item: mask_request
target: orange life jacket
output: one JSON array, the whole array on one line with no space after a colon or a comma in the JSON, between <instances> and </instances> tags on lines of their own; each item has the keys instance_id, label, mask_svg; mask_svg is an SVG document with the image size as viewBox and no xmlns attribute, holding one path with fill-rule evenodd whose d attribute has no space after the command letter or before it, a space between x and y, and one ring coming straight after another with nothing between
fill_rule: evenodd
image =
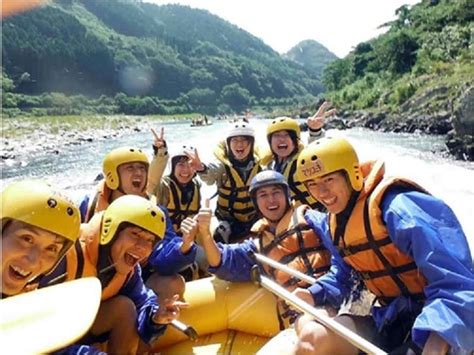
<instances>
[{"instance_id":1,"label":"orange life jacket","mask_svg":"<svg viewBox=\"0 0 474 355\"><path fill-rule=\"evenodd\" d=\"M362 166L362 171L365 177L364 186L357 200L345 227L342 237L337 241L336 231L337 225L335 215L330 214L330 229L333 240L344 260L356 270L358 271L368 289L377 296L382 303L387 303L392 299L402 294L413 298L424 299L423 291L426 281L412 258L401 251L392 241L382 219L381 202L385 192L393 186L405 186L414 190L426 192L423 188L408 179L396 177L384 178L385 169L383 161L369 162Z\"/></svg>"},{"instance_id":2,"label":"orange life jacket","mask_svg":"<svg viewBox=\"0 0 474 355\"><path fill-rule=\"evenodd\" d=\"M105 180L102 180L97 187L97 191L93 199L89 203L87 211L85 217L85 221L86 223L90 221L94 215L96 213L104 210L108 207L110 203L110 199L112 192L105 183Z\"/></svg>"},{"instance_id":3,"label":"orange life jacket","mask_svg":"<svg viewBox=\"0 0 474 355\"><path fill-rule=\"evenodd\" d=\"M319 237L314 232L307 223L304 217L305 212L310 208L307 206L304 205L297 207L292 206L278 223L275 235L269 230L267 221L263 218L256 222L252 228L252 232L257 235L258 247L261 253L279 262L308 275L313 276L323 273L329 270L330 264L330 253L323 245ZM265 271L269 273L279 284L291 291L298 287L308 287L307 283L290 276L286 273L265 265Z\"/></svg>"},{"instance_id":4,"label":"orange life jacket","mask_svg":"<svg viewBox=\"0 0 474 355\"><path fill-rule=\"evenodd\" d=\"M85 222L83 223L88 223L96 213L103 211L108 208L108 206L112 203L111 198L113 191L105 184L105 180L101 180L97 186L97 191L92 200L89 201L88 207L85 216ZM152 195L144 195L143 197L147 198L154 203L157 203L156 196Z\"/></svg>"},{"instance_id":5,"label":"orange life jacket","mask_svg":"<svg viewBox=\"0 0 474 355\"><path fill-rule=\"evenodd\" d=\"M74 280L79 278L92 276L99 277L101 272L106 270L97 270L98 263L99 245L100 230L103 212L98 212L88 224L81 226L81 230L80 243L75 243L74 247L70 249L66 255L67 267L67 274L66 281ZM133 273L133 269L129 274L125 275L116 273L105 288L102 289L102 294L101 299L104 301L118 294L120 290Z\"/></svg>"}]
</instances>

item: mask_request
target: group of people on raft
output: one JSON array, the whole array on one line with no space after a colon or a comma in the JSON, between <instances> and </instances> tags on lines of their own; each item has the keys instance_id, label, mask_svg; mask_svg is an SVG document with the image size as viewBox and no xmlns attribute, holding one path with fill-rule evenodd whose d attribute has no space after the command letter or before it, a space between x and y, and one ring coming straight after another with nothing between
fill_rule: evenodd
<instances>
[{"instance_id":1,"label":"group of people on raft","mask_svg":"<svg viewBox=\"0 0 474 355\"><path fill-rule=\"evenodd\" d=\"M141 149L124 147L111 150L103 160L103 177L93 194L84 198L78 206L61 191L42 181L18 181L7 186L2 193L2 298L15 296L24 292L88 276L96 276L102 284L101 306L89 332L75 344L59 351L64 354L101 353L91 345L106 341L108 353L133 353L146 351L186 305L183 295L186 281L213 274L222 279L238 282L251 280L251 269L257 263L248 252L258 252L290 267L317 278L317 283L310 285L279 270L264 265L265 272L294 294L387 352L441 354L456 350L470 351L474 350L474 276L472 258L464 232L450 207L408 178L385 176L383 161L360 162L354 147L344 138L326 137L323 129L325 118L335 113L326 102L307 121L310 142L303 144L299 123L288 116L271 120L266 131L270 153L258 149L254 131L249 122L235 122L215 151L216 162L202 162L197 149L184 146L172 155L170 172L164 175L169 156L163 129L160 134L153 130L154 137L152 162ZM280 302L280 316L293 322L298 336L295 353L357 354L358 349L308 316L294 317L295 313L284 302ZM355 284L360 281L375 297L369 314L364 316L338 312L342 303L350 297ZM218 187L214 215L201 193L201 182Z\"/></svg>"}]
</instances>

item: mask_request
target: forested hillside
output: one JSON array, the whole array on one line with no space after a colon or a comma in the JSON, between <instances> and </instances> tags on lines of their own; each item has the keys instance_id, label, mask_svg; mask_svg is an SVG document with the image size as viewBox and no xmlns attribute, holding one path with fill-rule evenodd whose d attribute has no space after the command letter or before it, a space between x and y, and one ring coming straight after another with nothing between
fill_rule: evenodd
<instances>
[{"instance_id":1,"label":"forested hillside","mask_svg":"<svg viewBox=\"0 0 474 355\"><path fill-rule=\"evenodd\" d=\"M48 6L8 18L3 23L3 64L2 71L4 98L4 112L13 114L19 110L29 110L35 113L76 113L85 107L106 113L118 112L144 114L151 113L175 113L195 111L211 113L245 109L251 105L271 106L296 104L308 101L323 91L323 87L314 72L293 61L282 57L256 37L206 11L175 5L160 6L131 0L56 0ZM57 107L62 102L62 108Z\"/></svg>"},{"instance_id":2,"label":"forested hillside","mask_svg":"<svg viewBox=\"0 0 474 355\"><path fill-rule=\"evenodd\" d=\"M420 90L439 85L460 86L473 80L472 47L472 36L474 28L474 2L467 0L425 0L413 7L403 6L397 10L398 20L384 25L390 27L386 33L370 41L361 43L346 57L333 62L324 70L323 79L326 86L331 92L331 98L338 104L354 109L360 109L385 106L389 108L397 108Z\"/></svg>"},{"instance_id":3,"label":"forested hillside","mask_svg":"<svg viewBox=\"0 0 474 355\"><path fill-rule=\"evenodd\" d=\"M346 125L361 125L372 128L400 132L421 132L433 134L448 134L447 145L452 154L462 159L474 160L474 51L473 45L474 23L474 0L424 0L413 7L403 6L397 10L398 19L385 25L389 27L386 33L370 41L358 44L348 56L330 63L323 72L323 82L330 92L325 94L339 108L348 109Z\"/></svg>"},{"instance_id":4,"label":"forested hillside","mask_svg":"<svg viewBox=\"0 0 474 355\"><path fill-rule=\"evenodd\" d=\"M304 40L296 45L285 54L286 57L296 62L301 64L312 71L318 78L321 77L323 71L326 66L338 58L335 54L331 52L325 47L316 41L312 40Z\"/></svg>"}]
</instances>

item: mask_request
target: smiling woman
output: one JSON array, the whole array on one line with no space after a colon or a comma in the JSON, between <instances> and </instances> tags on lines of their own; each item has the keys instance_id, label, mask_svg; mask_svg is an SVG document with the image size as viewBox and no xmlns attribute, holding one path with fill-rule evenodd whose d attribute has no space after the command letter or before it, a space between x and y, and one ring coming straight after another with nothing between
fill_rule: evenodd
<instances>
[{"instance_id":1,"label":"smiling woman","mask_svg":"<svg viewBox=\"0 0 474 355\"><path fill-rule=\"evenodd\" d=\"M2 207L1 215L2 231L2 261L1 265L2 283L2 297L16 295L28 289L35 288L40 278L52 270L57 263L79 236L80 216L77 207L66 197L46 183L39 181L23 181L21 182L13 183L4 190L1 195Z\"/></svg>"}]
</instances>

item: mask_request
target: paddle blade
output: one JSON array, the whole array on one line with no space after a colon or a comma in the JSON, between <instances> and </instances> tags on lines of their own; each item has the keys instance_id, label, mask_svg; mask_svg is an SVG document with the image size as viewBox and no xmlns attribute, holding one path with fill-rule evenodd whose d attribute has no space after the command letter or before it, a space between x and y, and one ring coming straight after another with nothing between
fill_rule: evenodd
<instances>
[{"instance_id":1,"label":"paddle blade","mask_svg":"<svg viewBox=\"0 0 474 355\"><path fill-rule=\"evenodd\" d=\"M4 354L46 353L62 348L76 341L88 331L94 321L100 304L101 292L101 286L99 280L91 277L73 281L11 297L0 301L0 343Z\"/></svg>"}]
</instances>

